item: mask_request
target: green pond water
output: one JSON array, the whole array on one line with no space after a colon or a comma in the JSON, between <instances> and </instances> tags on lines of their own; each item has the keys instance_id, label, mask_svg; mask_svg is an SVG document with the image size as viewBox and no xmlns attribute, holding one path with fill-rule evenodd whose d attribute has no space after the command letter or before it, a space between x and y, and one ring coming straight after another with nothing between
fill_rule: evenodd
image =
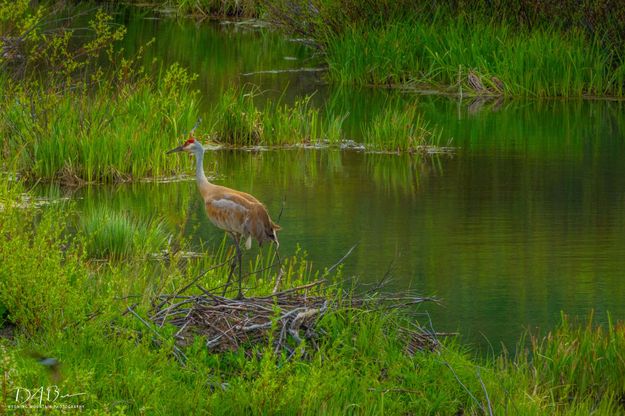
<instances>
[{"instance_id":1,"label":"green pond water","mask_svg":"<svg viewBox=\"0 0 625 416\"><path fill-rule=\"evenodd\" d=\"M392 290L411 288L425 295L437 295L443 304L422 306L419 312L428 313L437 331L457 331L479 349L513 348L525 328L549 329L560 320L560 311L582 318L594 309L599 321L606 321L606 310L616 319L625 319L625 110L623 103L602 101L528 101L478 102L389 91L342 89L325 86L323 73L292 73L241 75L249 72L319 66L319 60L310 48L271 32L240 25L149 18L126 11L117 17L129 27L125 48L131 53L154 36L156 42L146 55L146 63L157 57L165 62L178 61L200 75L197 86L202 91L204 111L209 111L216 97L228 84L255 83L269 96L291 100L313 92L317 106L331 101L333 110L349 115L345 126L355 140L362 137L359 126L395 99L416 104L431 127L442 128L444 141L457 148L452 156L416 157L334 150L216 151L207 153L204 167L217 183L252 193L266 204L275 218L282 211L281 253L288 255L299 245L319 268L331 266L356 243L356 247L344 264L344 274L368 283L379 281L390 269ZM41 189L43 194L75 196L80 211L104 204L138 216L161 217L172 230L182 228L194 241L217 245L224 235L207 221L193 181L169 183L141 183L108 187L102 186L71 190L56 188ZM190 158L185 173L193 174L193 162Z\"/></svg>"}]
</instances>

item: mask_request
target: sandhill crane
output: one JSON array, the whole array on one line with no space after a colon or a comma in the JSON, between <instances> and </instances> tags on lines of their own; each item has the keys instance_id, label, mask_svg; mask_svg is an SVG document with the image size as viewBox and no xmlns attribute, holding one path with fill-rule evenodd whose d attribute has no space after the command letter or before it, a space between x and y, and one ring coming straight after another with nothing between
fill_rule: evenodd
<instances>
[{"instance_id":1,"label":"sandhill crane","mask_svg":"<svg viewBox=\"0 0 625 416\"><path fill-rule=\"evenodd\" d=\"M196 160L196 182L200 193L203 198L207 215L209 219L214 225L230 234L235 243L239 274L238 293L237 297L242 299L242 255L240 247L241 238L245 239L245 246L248 251L251 247L253 238L261 245L267 241L276 243L276 247L279 247L277 232L281 227L272 221L264 205L251 195L222 186L216 185L209 182L204 172L203 165L204 148L199 141L194 138L193 133L194 128L191 132L189 138L180 146L168 151L167 154L178 152L185 152L194 153ZM234 269L233 263L226 285L226 290L229 285Z\"/></svg>"}]
</instances>

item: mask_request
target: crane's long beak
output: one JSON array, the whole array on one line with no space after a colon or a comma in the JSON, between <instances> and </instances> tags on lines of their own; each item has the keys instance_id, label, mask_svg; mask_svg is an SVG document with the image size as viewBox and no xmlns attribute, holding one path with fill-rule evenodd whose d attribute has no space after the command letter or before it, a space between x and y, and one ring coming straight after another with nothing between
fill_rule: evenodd
<instances>
[{"instance_id":1,"label":"crane's long beak","mask_svg":"<svg viewBox=\"0 0 625 416\"><path fill-rule=\"evenodd\" d=\"M179 146L166 152L166 154L170 154L172 153L179 152L183 151L183 146Z\"/></svg>"}]
</instances>

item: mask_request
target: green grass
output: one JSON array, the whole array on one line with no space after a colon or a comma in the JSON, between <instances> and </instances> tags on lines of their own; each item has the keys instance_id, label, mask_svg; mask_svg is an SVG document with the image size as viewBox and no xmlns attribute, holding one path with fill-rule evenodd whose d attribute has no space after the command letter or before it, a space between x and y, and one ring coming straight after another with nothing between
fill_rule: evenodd
<instances>
[{"instance_id":1,"label":"green grass","mask_svg":"<svg viewBox=\"0 0 625 416\"><path fill-rule=\"evenodd\" d=\"M492 359L477 358L452 340L438 351L409 354L400 327L414 322L409 315L385 310L331 312L319 322L319 350L305 359L275 355L270 339L257 345L250 351L210 353L201 338L184 349L187 359L184 367L172 356L171 327L156 328L164 338L159 340L125 309L132 304L144 317L155 295L177 291L202 271L224 260L229 254L225 244L207 251L206 256L189 260L174 252L166 259L149 261L135 257L124 262L102 264L90 262L80 243L93 237L79 230L75 238L66 231L72 228L68 207L57 205L41 210L11 204L24 192L20 183L0 184L1 216L0 302L9 310L8 319L18 325L14 340L0 339L0 377L4 386L0 394L0 410L15 404L16 389L57 385L61 394L83 394L63 399L60 403L80 405L87 414L344 414L490 414L508 414L613 415L625 413L621 403L625 382L624 360L625 336L621 323L599 328L590 321L585 325L571 324L567 319L553 332L544 337L532 337L527 350L512 358L503 355ZM319 278L323 274L315 270L299 252L285 260L284 288ZM276 269L268 269L250 277L251 294L268 293ZM33 354L56 357L61 363L61 378L57 380L32 358ZM220 286L227 276L227 267L209 271L199 282L206 287ZM259 268L272 263L273 251L246 261L246 267Z\"/></svg>"},{"instance_id":2,"label":"green grass","mask_svg":"<svg viewBox=\"0 0 625 416\"><path fill-rule=\"evenodd\" d=\"M166 176L178 173L178 163L176 159L166 157L165 151L175 146L198 117L197 96L187 89L186 81L178 71L179 67L173 66L165 75L160 87L147 84L131 85L114 92L109 86L98 89L92 94L75 91L60 96L52 95L42 95L39 101L30 101L26 95L7 96L0 106L3 112L0 129L4 135L2 152L5 159L11 161L16 157L19 171L27 177L33 179L56 179L71 183L94 182L117 182L146 177Z\"/></svg>"},{"instance_id":3,"label":"green grass","mask_svg":"<svg viewBox=\"0 0 625 416\"><path fill-rule=\"evenodd\" d=\"M397 103L386 106L380 113L376 114L370 123L364 125L362 134L366 146L370 149L382 151L413 152L421 151L424 147L431 146L436 146L439 144L441 135L440 131L431 130L418 112L415 105L403 106Z\"/></svg>"},{"instance_id":4,"label":"green grass","mask_svg":"<svg viewBox=\"0 0 625 416\"><path fill-rule=\"evenodd\" d=\"M410 85L420 89L425 84L458 94L503 94L511 96L568 97L589 95L622 97L625 93L625 61L604 49L599 39L588 39L583 33L576 31L565 33L557 30L541 29L519 32L504 24L442 19L431 22L409 19L374 29L366 27L354 27L331 37L327 42L327 58L330 68L330 77L337 82L361 85ZM473 73L483 83L484 91L477 90L468 83L468 73Z\"/></svg>"},{"instance_id":5,"label":"green grass","mask_svg":"<svg viewBox=\"0 0 625 416\"><path fill-rule=\"evenodd\" d=\"M530 370L530 381L536 390L546 386L555 386L548 392L557 403L576 402L583 398L595 403L613 401L620 404L619 412L624 412L623 399L625 392L622 375L625 371L625 331L622 323L615 324L610 318L606 327L596 327L591 314L586 323L572 323L566 315L562 315L562 322L556 330L544 337L535 336L531 337L531 358L527 355L520 355L515 362L517 366Z\"/></svg>"},{"instance_id":6,"label":"green grass","mask_svg":"<svg viewBox=\"0 0 625 416\"><path fill-rule=\"evenodd\" d=\"M625 58L622 51L625 41L625 5L616 0L546 2L534 0L459 1L439 2L390 1L370 2L355 0L271 0L269 8L269 19L287 32L299 37L311 38L326 55L332 81L345 84L413 87L417 89L439 89L445 93L545 97L611 96L621 97L625 96Z\"/></svg>"},{"instance_id":7,"label":"green grass","mask_svg":"<svg viewBox=\"0 0 625 416\"><path fill-rule=\"evenodd\" d=\"M215 111L207 114L207 133L211 139L223 144L235 147L245 147L261 145L266 146L278 146L302 143L321 143L338 144L343 137L342 126L345 116L330 114L322 117L321 110L310 105L310 97L306 97L297 101L291 106L282 103L269 100L265 101L261 110L254 100L259 94L254 88L233 88L223 93L215 107Z\"/></svg>"},{"instance_id":8,"label":"green grass","mask_svg":"<svg viewBox=\"0 0 625 416\"><path fill-rule=\"evenodd\" d=\"M97 259L107 258L120 259L131 257L136 255L159 254L161 250L165 249L167 239L167 235L162 224L156 221L141 221L130 218L127 213L112 210L104 206L93 211L84 213L84 217L81 221L82 229L85 235L89 236L85 243L88 256Z\"/></svg>"},{"instance_id":9,"label":"green grass","mask_svg":"<svg viewBox=\"0 0 625 416\"><path fill-rule=\"evenodd\" d=\"M188 89L192 78L175 64L160 79L157 86L147 82L127 86L114 92L107 86L91 94L80 92L46 96L30 105L26 95L6 96L0 107L4 112L0 124L0 130L5 136L1 152L6 163L11 164L26 178L32 180L41 179L69 184L125 182L152 177L172 176L181 173L181 158L166 157L165 152L179 144L200 115L204 120L196 132L198 137L232 147L285 146L300 144L336 145L349 138L342 126L349 114L336 114L329 105L325 110L311 105L311 97L306 97L289 106L279 101L266 100L261 108L255 101L257 93L254 89L234 88L225 91L210 112L200 113L198 107L198 94ZM369 150L400 151L415 152L423 146L436 146L441 136L440 131L431 131L413 106L392 105L362 127L364 143Z\"/></svg>"},{"instance_id":10,"label":"green grass","mask_svg":"<svg viewBox=\"0 0 625 416\"><path fill-rule=\"evenodd\" d=\"M256 91L237 88L224 92L216 106L216 110L207 115L208 121L204 130L211 139L225 145L235 147L268 146L281 146L297 144L309 144L338 145L349 137L342 126L349 116L348 112L343 114L330 103L323 109L311 106L311 96L306 97L297 101L291 106L269 100L264 102L262 109L255 103ZM417 104L404 104L397 100L388 102L381 111L373 116L371 120L366 120L360 125L362 141L367 150L378 151L407 152L411 153L423 151L427 147L435 147L439 145L442 132L430 128L419 113Z\"/></svg>"}]
</instances>

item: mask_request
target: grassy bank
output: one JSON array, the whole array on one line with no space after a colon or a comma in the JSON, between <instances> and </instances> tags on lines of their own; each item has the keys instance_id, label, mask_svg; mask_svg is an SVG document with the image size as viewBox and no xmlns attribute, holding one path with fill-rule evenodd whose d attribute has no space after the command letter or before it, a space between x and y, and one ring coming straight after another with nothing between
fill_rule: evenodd
<instances>
[{"instance_id":1,"label":"grassy bank","mask_svg":"<svg viewBox=\"0 0 625 416\"><path fill-rule=\"evenodd\" d=\"M619 2L537 2L532 0L484 2L470 2L454 1L436 5L404 1L372 3L359 1L329 2L313 0L314 7L305 7L308 2L288 2L277 0L271 3L269 18L285 30L314 39L326 53L331 79L339 83L436 89L455 94L553 97L608 96L623 97L625 93L625 59L622 52L625 41L625 7Z\"/></svg>"},{"instance_id":2,"label":"grassy bank","mask_svg":"<svg viewBox=\"0 0 625 416\"><path fill-rule=\"evenodd\" d=\"M0 130L4 135L2 153L5 164L29 179L58 180L68 184L130 181L148 177L173 176L181 173L181 159L166 157L165 152L178 144L200 116L203 121L196 133L201 140L235 148L261 146L270 147L303 144L337 146L349 138L341 127L347 115L337 115L330 109L322 110L311 105L308 97L291 106L269 100L261 107L255 103L255 90L234 88L224 92L212 111L201 114L198 109L198 94L190 90L191 77L177 65L165 72L162 82L145 81L137 85L126 85L118 92L106 87L92 93L70 92L63 95L42 95L38 101L30 101L26 95L8 95L0 106L3 111ZM432 131L421 117L415 105L407 105L396 101L390 103L382 112L362 126L361 133L366 150L417 153L439 145L441 131Z\"/></svg>"},{"instance_id":3,"label":"grassy bank","mask_svg":"<svg viewBox=\"0 0 625 416\"><path fill-rule=\"evenodd\" d=\"M165 81L159 85L149 81L121 86L119 90L106 86L91 92L69 91L61 95L42 93L37 101L30 100L31 90L18 94L5 96L5 101L0 106L3 112L0 129L4 135L2 153L5 162L29 179L61 180L68 183L125 181L145 177L170 175L178 171L178 161L166 157L164 152L175 144L177 140L197 118L197 95L188 89L189 77L175 65L165 73Z\"/></svg>"},{"instance_id":4,"label":"grassy bank","mask_svg":"<svg viewBox=\"0 0 625 416\"><path fill-rule=\"evenodd\" d=\"M158 294L177 292L204 271L221 262L227 254L225 247L207 248L205 257L187 258L173 250L172 255L161 259L145 255L121 262L114 257L104 263L91 261L83 249L94 236L72 226L71 206L55 206L40 210L13 204L23 192L19 184L3 182L0 189L0 228L2 235L0 274L0 303L5 311L2 322L16 325L10 338L0 338L2 390L0 407L4 412L16 404L17 388L22 389L17 401L37 405L37 398L27 401L24 389L57 385L61 394L79 394L58 400L56 404L82 406L83 410L95 414L232 414L252 412L291 414L457 414L501 414L622 414L623 364L620 355L625 343L622 327L615 324L601 330L591 325L570 324L565 318L559 328L546 337L531 338L529 350L514 357L501 356L494 359L479 359L451 340L439 349L408 352L411 340L402 335L401 327L414 323L410 315L380 309L367 311L338 311L326 314L318 324L318 349L301 358L275 353L271 338L249 347L227 352L209 351L201 337L181 350L187 356L183 366L172 353L174 327L157 328L163 338L159 338L126 310L130 306L144 317ZM286 288L322 277L299 255L285 260L283 283ZM249 295L266 293L272 289L275 267L248 278ZM227 267L210 270L198 283L207 288L219 286L227 278ZM36 361L36 356L53 357L61 363L58 375ZM270 251L244 267L261 268L271 262ZM334 290L325 293L331 300Z\"/></svg>"},{"instance_id":5,"label":"grassy bank","mask_svg":"<svg viewBox=\"0 0 625 416\"><path fill-rule=\"evenodd\" d=\"M446 92L468 95L494 95L546 97L613 96L621 97L625 95L625 60L614 64L611 54L606 54L599 39L588 40L582 32L573 31L565 34L553 29L536 29L530 32L517 32L507 26L494 23L472 22L460 20L454 22L444 21L424 22L407 20L376 29L356 27L330 38L326 49L331 78L340 83L363 85L400 86L419 88L436 88Z\"/></svg>"}]
</instances>

